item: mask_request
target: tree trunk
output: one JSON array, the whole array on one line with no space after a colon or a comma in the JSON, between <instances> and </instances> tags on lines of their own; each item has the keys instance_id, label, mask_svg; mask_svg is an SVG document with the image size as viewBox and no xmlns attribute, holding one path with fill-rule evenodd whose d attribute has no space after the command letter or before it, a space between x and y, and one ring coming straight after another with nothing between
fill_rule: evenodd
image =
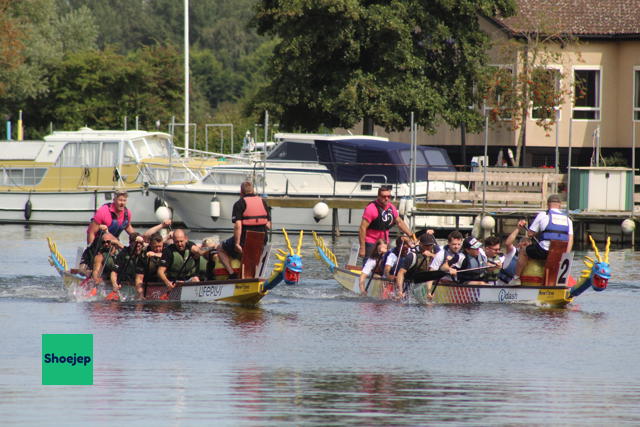
<instances>
[{"instance_id":1,"label":"tree trunk","mask_svg":"<svg viewBox=\"0 0 640 427\"><path fill-rule=\"evenodd\" d=\"M374 135L374 123L373 118L366 116L365 116L363 120L363 132L362 130L363 135Z\"/></svg>"}]
</instances>

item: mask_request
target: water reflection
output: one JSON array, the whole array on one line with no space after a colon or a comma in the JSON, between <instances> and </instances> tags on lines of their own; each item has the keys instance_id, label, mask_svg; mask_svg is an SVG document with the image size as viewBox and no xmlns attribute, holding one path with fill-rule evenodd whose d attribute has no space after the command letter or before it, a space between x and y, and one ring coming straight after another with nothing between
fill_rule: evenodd
<instances>
[{"instance_id":1,"label":"water reflection","mask_svg":"<svg viewBox=\"0 0 640 427\"><path fill-rule=\"evenodd\" d=\"M640 409L632 405L640 403L640 386L627 382L620 390L612 391L606 384L585 380L560 379L543 381L535 378L512 378L445 376L431 375L420 372L412 373L330 372L312 371L243 369L235 372L232 389L234 398L233 407L240 418L251 423L284 422L323 425L342 425L347 424L370 425L376 424L407 425L442 423L489 425L517 419L521 424L582 424L592 416L606 417L611 420L639 420Z\"/></svg>"}]
</instances>

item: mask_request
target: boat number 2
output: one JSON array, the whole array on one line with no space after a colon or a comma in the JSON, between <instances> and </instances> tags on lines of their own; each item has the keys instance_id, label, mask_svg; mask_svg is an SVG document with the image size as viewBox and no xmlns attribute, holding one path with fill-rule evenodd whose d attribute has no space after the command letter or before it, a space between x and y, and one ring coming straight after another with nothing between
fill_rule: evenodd
<instances>
[{"instance_id":1,"label":"boat number 2","mask_svg":"<svg viewBox=\"0 0 640 427\"><path fill-rule=\"evenodd\" d=\"M573 260L573 253L564 253L561 258L556 282L558 286L566 286L567 281Z\"/></svg>"}]
</instances>

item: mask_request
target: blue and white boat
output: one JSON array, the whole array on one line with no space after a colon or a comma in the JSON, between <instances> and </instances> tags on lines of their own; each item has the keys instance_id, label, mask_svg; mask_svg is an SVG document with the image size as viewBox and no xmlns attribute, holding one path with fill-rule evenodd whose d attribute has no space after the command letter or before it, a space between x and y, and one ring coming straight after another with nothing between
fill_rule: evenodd
<instances>
[{"instance_id":1,"label":"blue and white boat","mask_svg":"<svg viewBox=\"0 0 640 427\"><path fill-rule=\"evenodd\" d=\"M334 219L332 214L323 215L313 208L315 204L327 199L345 201L337 211L337 221L341 232L357 232L361 220L363 199L375 200L380 185L391 185L396 206L404 207L403 199L410 197L410 168L411 148L409 144L392 142L385 138L362 136L291 134L276 134L277 145L264 160L242 165L222 165L214 167L198 183L155 186L149 188L171 206L188 227L195 229L228 230L232 229L231 216L232 206L239 196L240 183L247 180L253 181L258 193L287 200L287 206L276 206L272 208L273 229L285 228L294 230L311 229L321 232L331 231ZM463 185L454 182L428 181L428 171L453 171L454 168L444 148L417 146L417 175L416 190L417 200L425 199L428 191L454 191L458 193L467 191ZM437 228L455 228L454 217L421 216L415 218L415 225ZM359 205L348 200L360 200ZM461 227L471 227L462 221Z\"/></svg>"}]
</instances>

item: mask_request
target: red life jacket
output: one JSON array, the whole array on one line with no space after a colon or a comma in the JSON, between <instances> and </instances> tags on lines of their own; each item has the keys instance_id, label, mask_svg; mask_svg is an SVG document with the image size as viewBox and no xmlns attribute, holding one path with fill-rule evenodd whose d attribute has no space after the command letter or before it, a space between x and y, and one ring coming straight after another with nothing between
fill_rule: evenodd
<instances>
[{"instance_id":1,"label":"red life jacket","mask_svg":"<svg viewBox=\"0 0 640 427\"><path fill-rule=\"evenodd\" d=\"M260 226L268 224L268 213L265 208L261 197L254 195L244 197L246 207L242 215L242 225L251 226Z\"/></svg>"}]
</instances>

